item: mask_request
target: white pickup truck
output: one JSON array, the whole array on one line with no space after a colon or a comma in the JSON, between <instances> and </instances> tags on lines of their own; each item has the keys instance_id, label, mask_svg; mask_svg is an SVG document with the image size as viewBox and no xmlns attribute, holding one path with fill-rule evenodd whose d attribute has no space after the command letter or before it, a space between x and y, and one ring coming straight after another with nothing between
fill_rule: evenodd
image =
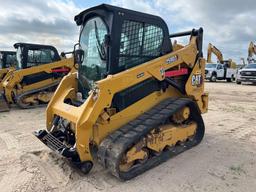
<instances>
[{"instance_id":1,"label":"white pickup truck","mask_svg":"<svg viewBox=\"0 0 256 192\"><path fill-rule=\"evenodd\" d=\"M225 65L217 63L218 64L212 63L207 63L205 69L205 77L206 79L211 81L212 82L216 82L216 80L226 80L227 82L231 82L235 80L236 74L236 69L225 67Z\"/></svg>"},{"instance_id":2,"label":"white pickup truck","mask_svg":"<svg viewBox=\"0 0 256 192\"><path fill-rule=\"evenodd\" d=\"M241 84L241 82L248 82L256 84L256 63L252 64L249 64L247 65L243 68L239 70L238 71L236 81L237 84Z\"/></svg>"}]
</instances>

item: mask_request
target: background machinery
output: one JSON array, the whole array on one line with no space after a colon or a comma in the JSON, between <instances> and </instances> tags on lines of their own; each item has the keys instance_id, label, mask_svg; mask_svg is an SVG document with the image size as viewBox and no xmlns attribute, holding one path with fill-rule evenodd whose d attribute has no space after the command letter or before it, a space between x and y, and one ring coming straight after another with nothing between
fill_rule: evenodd
<instances>
[{"instance_id":1,"label":"background machinery","mask_svg":"<svg viewBox=\"0 0 256 192\"><path fill-rule=\"evenodd\" d=\"M38 105L48 103L48 102L63 76L65 75L73 69L73 58L61 60L59 55L57 51L53 46L45 45L34 44L20 43L16 43L14 46L17 50L16 54L17 58L17 65L16 70L8 73L2 82L2 92L0 95L0 111L5 111L9 110L9 105L15 103L21 108L28 108L38 106Z\"/></svg>"},{"instance_id":2,"label":"background machinery","mask_svg":"<svg viewBox=\"0 0 256 192\"><path fill-rule=\"evenodd\" d=\"M219 49L210 43L209 43L208 47L207 60L206 68L205 73L206 71L205 77L211 81L222 80L226 80L229 82L230 82L235 79L236 75L236 63L231 60L233 59L225 60L223 59L223 55ZM212 54L213 54L217 57L218 61L218 63L216 63L212 62Z\"/></svg>"},{"instance_id":3,"label":"background machinery","mask_svg":"<svg viewBox=\"0 0 256 192\"><path fill-rule=\"evenodd\" d=\"M8 72L9 71L15 69L17 61L16 63L16 52L14 51L0 51L0 85L1 83L1 82L5 76ZM1 91L1 87L0 89Z\"/></svg>"},{"instance_id":4,"label":"background machinery","mask_svg":"<svg viewBox=\"0 0 256 192\"><path fill-rule=\"evenodd\" d=\"M34 133L48 147L69 159L85 173L89 172L93 166L93 162L97 161L117 177L123 180L130 179L178 154L199 144L204 135L204 124L201 114L207 112L208 102L208 95L204 91L205 60L202 53L203 28L186 32L170 35L166 23L159 17L103 4L84 11L75 17L75 21L81 28L79 46L74 55L75 61L79 66L77 73L71 73L64 77L47 107L47 130L41 130ZM170 38L189 35L190 40L188 45L184 46L176 44L173 47Z\"/></svg>"},{"instance_id":5,"label":"background machinery","mask_svg":"<svg viewBox=\"0 0 256 192\"><path fill-rule=\"evenodd\" d=\"M256 45L252 42L250 42L248 49L248 56L247 61L248 59L248 64L255 63L256 63L256 58L255 60L254 55L256 55Z\"/></svg>"}]
</instances>

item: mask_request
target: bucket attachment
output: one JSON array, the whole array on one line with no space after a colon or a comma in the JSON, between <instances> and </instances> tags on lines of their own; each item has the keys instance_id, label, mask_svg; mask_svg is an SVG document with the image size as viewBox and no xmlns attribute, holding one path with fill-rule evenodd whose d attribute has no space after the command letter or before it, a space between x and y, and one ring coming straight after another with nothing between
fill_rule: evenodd
<instances>
[{"instance_id":1,"label":"bucket attachment","mask_svg":"<svg viewBox=\"0 0 256 192\"><path fill-rule=\"evenodd\" d=\"M0 93L0 112L6 112L10 110L9 104L8 103L6 99L4 94L2 93Z\"/></svg>"}]
</instances>

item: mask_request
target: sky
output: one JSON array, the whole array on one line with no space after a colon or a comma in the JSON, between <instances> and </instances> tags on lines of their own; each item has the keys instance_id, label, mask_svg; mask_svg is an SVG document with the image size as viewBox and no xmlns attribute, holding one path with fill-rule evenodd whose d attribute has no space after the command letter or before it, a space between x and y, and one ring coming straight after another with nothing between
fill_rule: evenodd
<instances>
[{"instance_id":1,"label":"sky","mask_svg":"<svg viewBox=\"0 0 256 192\"><path fill-rule=\"evenodd\" d=\"M119 6L160 16L163 18L168 25L170 33L185 31L200 27L204 27L204 55L207 56L207 48L209 41L221 50L225 59L231 58L240 64L240 57L247 58L247 49L250 41L256 42L256 7L255 0L192 0L109 0L105 1L97 0L46 0L42 1L34 0L0 0L0 50L13 50L13 44L17 42L22 42L48 44L54 45L60 51L71 51L79 36L79 28L74 21L74 16L80 12L90 7L105 3ZM178 39L182 43L186 42L182 39Z\"/></svg>"}]
</instances>

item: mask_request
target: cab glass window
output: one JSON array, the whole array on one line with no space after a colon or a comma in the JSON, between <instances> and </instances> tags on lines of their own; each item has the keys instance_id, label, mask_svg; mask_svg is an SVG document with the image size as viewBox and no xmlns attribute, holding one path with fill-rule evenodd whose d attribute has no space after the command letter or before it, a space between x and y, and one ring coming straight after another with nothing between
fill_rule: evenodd
<instances>
[{"instance_id":1,"label":"cab glass window","mask_svg":"<svg viewBox=\"0 0 256 192\"><path fill-rule=\"evenodd\" d=\"M50 63L54 61L54 51L53 51L49 49L42 49L38 50L28 50L28 58L27 67L31 67L39 65L44 64Z\"/></svg>"},{"instance_id":2,"label":"cab glass window","mask_svg":"<svg viewBox=\"0 0 256 192\"><path fill-rule=\"evenodd\" d=\"M141 22L125 20L122 25L121 39L120 43L119 54L119 68L127 69L138 65L153 59L160 56L163 39L163 31L160 27L153 25Z\"/></svg>"},{"instance_id":3,"label":"cab glass window","mask_svg":"<svg viewBox=\"0 0 256 192\"><path fill-rule=\"evenodd\" d=\"M217 69L223 69L222 65L218 65Z\"/></svg>"},{"instance_id":4,"label":"cab glass window","mask_svg":"<svg viewBox=\"0 0 256 192\"><path fill-rule=\"evenodd\" d=\"M84 51L84 59L81 67L79 71L80 76L83 76L80 78L85 78L89 81L91 85L96 81L100 80L100 79L104 78L107 69L106 65L106 61L107 53L105 48L104 39L108 32L107 27L103 20L99 17L95 17L90 19L85 23L85 24L82 30L80 38L80 42L81 46Z\"/></svg>"},{"instance_id":5,"label":"cab glass window","mask_svg":"<svg viewBox=\"0 0 256 192\"><path fill-rule=\"evenodd\" d=\"M16 55L14 54L8 54L6 57L6 68L13 66L17 65L16 64Z\"/></svg>"}]
</instances>

